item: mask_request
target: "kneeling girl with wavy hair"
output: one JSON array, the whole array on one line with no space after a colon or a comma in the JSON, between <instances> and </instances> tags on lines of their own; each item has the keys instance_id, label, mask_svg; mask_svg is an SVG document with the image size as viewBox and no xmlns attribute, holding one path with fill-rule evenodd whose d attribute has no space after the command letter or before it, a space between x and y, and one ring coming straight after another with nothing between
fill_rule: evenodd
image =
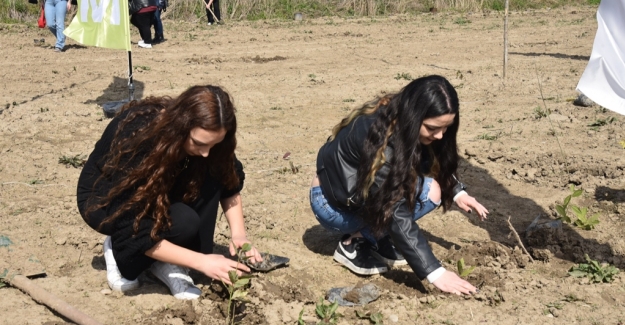
<instances>
[{"instance_id":1,"label":"kneeling girl with wavy hair","mask_svg":"<svg viewBox=\"0 0 625 325\"><path fill-rule=\"evenodd\" d=\"M112 290L125 291L138 287L137 276L148 269L167 286L175 297L181 299L197 299L201 293L187 273L189 267L211 278L229 283L228 271L249 272L249 268L221 255L213 254L213 238L218 208L221 203L231 230L230 254L234 255L237 248L248 242L245 231L240 191L245 177L242 166L235 156L237 126L234 107L228 94L217 86L196 86L188 89L176 98L152 97L127 104L109 124L86 162L79 179L77 192L78 208L83 218L91 228L107 236L104 241L104 255L106 262L108 283ZM260 254L254 247L248 254L252 262L261 260Z\"/></svg>"},{"instance_id":2,"label":"kneeling girl with wavy hair","mask_svg":"<svg viewBox=\"0 0 625 325\"><path fill-rule=\"evenodd\" d=\"M483 220L489 212L465 191L465 187L455 176L458 164L458 158L456 138L460 122L458 96L452 85L442 76L429 76L414 80L398 93L385 96L354 110L335 127L332 135L319 151L317 159L317 171L312 183L310 197L312 210L322 227L344 234L334 254L334 259L357 274L373 274L387 272L388 266L409 264L420 280L426 278L442 291L458 294L475 292L476 288L453 273L444 269L436 258L415 221L441 205L445 211L455 202L461 209L469 212L475 210Z\"/></svg>"}]
</instances>

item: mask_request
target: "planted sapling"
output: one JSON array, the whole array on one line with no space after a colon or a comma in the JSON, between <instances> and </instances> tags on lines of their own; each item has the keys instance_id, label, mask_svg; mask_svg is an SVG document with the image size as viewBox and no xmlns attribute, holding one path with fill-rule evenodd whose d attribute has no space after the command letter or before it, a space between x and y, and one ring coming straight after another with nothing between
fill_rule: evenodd
<instances>
[{"instance_id":1,"label":"planted sapling","mask_svg":"<svg viewBox=\"0 0 625 325\"><path fill-rule=\"evenodd\" d=\"M342 315L336 312L339 306L337 301L331 304L325 305L323 298L320 298L319 303L316 304L316 312L317 316L320 320L316 325L327 325L336 324L338 320Z\"/></svg>"},{"instance_id":2,"label":"planted sapling","mask_svg":"<svg viewBox=\"0 0 625 325\"><path fill-rule=\"evenodd\" d=\"M228 291L229 296L227 309L226 324L234 324L236 301L246 301L248 292L245 288L250 282L252 275L243 275L239 276L236 270L232 270L228 272L229 278L232 284L229 285L224 283ZM245 254L250 251L252 247L250 243L246 243L237 249L237 264L240 264L250 258Z\"/></svg>"},{"instance_id":3,"label":"planted sapling","mask_svg":"<svg viewBox=\"0 0 625 325\"><path fill-rule=\"evenodd\" d=\"M462 257L457 263L457 267L459 276L463 278L465 278L473 272L475 268L475 266L471 266L465 265L464 259Z\"/></svg>"},{"instance_id":4,"label":"planted sapling","mask_svg":"<svg viewBox=\"0 0 625 325\"><path fill-rule=\"evenodd\" d=\"M363 312L356 310L356 314L359 319L367 319L369 320L371 324L378 325L383 325L383 314L380 312L373 313L369 311L365 312Z\"/></svg>"},{"instance_id":5,"label":"planted sapling","mask_svg":"<svg viewBox=\"0 0 625 325\"><path fill-rule=\"evenodd\" d=\"M575 197L579 197L583 193L583 189L575 189L575 185L571 185L570 188L571 194L566 197L561 205L556 205L556 211L559 216L558 218L564 222L569 223L574 223L574 225L585 230L590 230L594 229L597 224L599 224L599 214L597 213L587 218L588 208L580 208L580 207L570 203L571 199ZM569 206L572 211L577 219L574 222L568 214L567 209Z\"/></svg>"}]
</instances>

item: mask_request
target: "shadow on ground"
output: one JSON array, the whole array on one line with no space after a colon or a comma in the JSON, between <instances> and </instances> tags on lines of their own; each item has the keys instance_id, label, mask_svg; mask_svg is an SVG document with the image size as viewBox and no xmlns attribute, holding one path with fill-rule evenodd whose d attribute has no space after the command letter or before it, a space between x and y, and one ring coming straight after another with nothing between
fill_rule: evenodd
<instances>
[{"instance_id":1,"label":"shadow on ground","mask_svg":"<svg viewBox=\"0 0 625 325\"><path fill-rule=\"evenodd\" d=\"M86 104L96 104L101 105L108 102L113 102L117 101L128 100L129 96L128 79L114 76L112 81L107 88L103 90L101 95L94 99L90 99L84 102ZM134 90L134 99L141 99L143 96L145 86L143 82L139 81L135 78L133 78Z\"/></svg>"}]
</instances>

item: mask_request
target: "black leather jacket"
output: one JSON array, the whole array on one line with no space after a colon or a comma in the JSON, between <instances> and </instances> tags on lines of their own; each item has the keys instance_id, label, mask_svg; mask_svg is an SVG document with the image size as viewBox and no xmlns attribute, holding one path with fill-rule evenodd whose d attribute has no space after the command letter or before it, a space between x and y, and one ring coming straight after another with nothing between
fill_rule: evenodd
<instances>
[{"instance_id":1,"label":"black leather jacket","mask_svg":"<svg viewBox=\"0 0 625 325\"><path fill-rule=\"evenodd\" d=\"M362 152L363 143L373 122L377 116L373 114L368 116L359 116L340 131L336 138L322 146L317 156L317 172L322 192L328 201L333 207L346 211L357 211L362 204L358 203L356 186L357 176L357 170ZM401 251L408 263L419 278L423 279L442 265L434 255L426 239L413 218L413 212L404 198L394 205L392 218L388 231L397 249ZM379 189L387 177L390 167L389 163L394 150L388 145L385 151L387 161L377 173L371 191L375 192ZM464 185L460 183L453 189L456 193L464 190ZM429 165L427 161L422 168L429 172Z\"/></svg>"}]
</instances>

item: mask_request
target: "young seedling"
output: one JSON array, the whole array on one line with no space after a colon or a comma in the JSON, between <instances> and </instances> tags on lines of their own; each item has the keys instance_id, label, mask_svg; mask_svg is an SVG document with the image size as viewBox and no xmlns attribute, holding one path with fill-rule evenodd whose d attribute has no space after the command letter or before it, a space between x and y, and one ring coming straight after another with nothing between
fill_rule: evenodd
<instances>
[{"instance_id":1,"label":"young seedling","mask_svg":"<svg viewBox=\"0 0 625 325\"><path fill-rule=\"evenodd\" d=\"M75 168L83 167L86 163L85 156L77 155L73 156L67 156L63 155L65 156L60 157L58 161L58 162L67 166L67 167L71 166Z\"/></svg>"},{"instance_id":2,"label":"young seedling","mask_svg":"<svg viewBox=\"0 0 625 325\"><path fill-rule=\"evenodd\" d=\"M227 308L226 325L233 324L235 319L236 301L246 301L248 291L243 288L249 284L252 275L243 275L239 276L236 270L232 270L228 272L229 278L232 284L228 285L224 283L228 291L229 295ZM238 265L250 258L245 254L250 251L252 247L248 242L237 249L237 268L238 270Z\"/></svg>"},{"instance_id":3,"label":"young seedling","mask_svg":"<svg viewBox=\"0 0 625 325\"><path fill-rule=\"evenodd\" d=\"M463 258L461 258L457 263L458 275L459 273L460 277L465 278L473 272L475 268L475 266L471 266L465 265L465 262Z\"/></svg>"},{"instance_id":4,"label":"young seedling","mask_svg":"<svg viewBox=\"0 0 625 325\"><path fill-rule=\"evenodd\" d=\"M598 218L599 214L596 213L590 217L587 217L588 208L580 208L576 206L571 206L571 210L573 211L577 218L575 222L576 226L585 230L590 230L594 229L599 222Z\"/></svg>"},{"instance_id":5,"label":"young seedling","mask_svg":"<svg viewBox=\"0 0 625 325\"><path fill-rule=\"evenodd\" d=\"M316 325L327 325L336 324L338 320L342 315L336 312L339 306L337 301L331 304L325 305L323 298L320 298L319 303L316 304L316 312L317 316L320 320Z\"/></svg>"},{"instance_id":6,"label":"young seedling","mask_svg":"<svg viewBox=\"0 0 625 325\"><path fill-rule=\"evenodd\" d=\"M572 266L568 273L571 276L578 278L587 277L591 282L596 283L610 283L614 281L614 277L619 273L619 269L609 264L604 266L600 265L597 261L591 260L587 254L585 254L585 258L587 261L587 263L581 263L577 266Z\"/></svg>"},{"instance_id":7,"label":"young seedling","mask_svg":"<svg viewBox=\"0 0 625 325\"><path fill-rule=\"evenodd\" d=\"M356 310L356 314L359 319L367 319L369 320L371 324L378 325L383 325L383 316L381 312L371 313L370 311L364 312L363 312Z\"/></svg>"},{"instance_id":8,"label":"young seedling","mask_svg":"<svg viewBox=\"0 0 625 325\"><path fill-rule=\"evenodd\" d=\"M574 225L585 230L590 230L594 229L597 224L599 224L599 219L598 221L599 214L597 213L587 218L588 208L581 208L577 206L570 203L571 199L575 197L579 197L583 193L583 189L575 189L575 185L571 185L570 188L571 194L566 197L561 205L556 205L556 211L559 215L559 219L567 223L574 223ZM573 222L571 218L567 213L567 209L569 206L572 211L577 219Z\"/></svg>"},{"instance_id":9,"label":"young seedling","mask_svg":"<svg viewBox=\"0 0 625 325\"><path fill-rule=\"evenodd\" d=\"M303 319L304 309L303 307L299 314L298 321L298 325L306 325L306 323Z\"/></svg>"}]
</instances>

